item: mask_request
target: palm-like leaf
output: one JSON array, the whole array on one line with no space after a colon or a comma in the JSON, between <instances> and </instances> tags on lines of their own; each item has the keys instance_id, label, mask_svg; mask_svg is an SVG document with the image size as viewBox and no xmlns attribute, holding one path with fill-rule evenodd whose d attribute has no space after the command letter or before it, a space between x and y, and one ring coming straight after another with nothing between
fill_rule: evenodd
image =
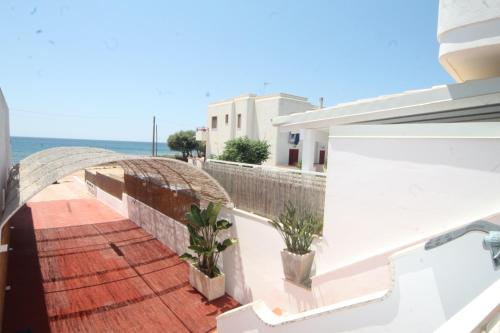
<instances>
[{"instance_id":1,"label":"palm-like leaf","mask_svg":"<svg viewBox=\"0 0 500 333\"><path fill-rule=\"evenodd\" d=\"M299 254L304 254L309 252L314 236L320 233L322 228L322 221L318 219L313 215L305 211L298 211L289 201L285 206L284 212L280 214L279 217L271 221L271 225L276 229L277 229L284 241L288 251Z\"/></svg>"},{"instance_id":2,"label":"palm-like leaf","mask_svg":"<svg viewBox=\"0 0 500 333\"><path fill-rule=\"evenodd\" d=\"M232 238L228 238L221 242L217 241L218 232L228 229L233 225L228 221L223 219L217 220L219 214L221 209L221 203L209 203L206 209L200 209L197 205L192 205L190 212L187 213L188 222L187 226L190 236L190 244L188 248L198 256L196 257L188 253L181 256L182 259L193 262L198 268L211 278L221 273L216 265L220 254L228 247L236 243L236 239Z\"/></svg>"}]
</instances>

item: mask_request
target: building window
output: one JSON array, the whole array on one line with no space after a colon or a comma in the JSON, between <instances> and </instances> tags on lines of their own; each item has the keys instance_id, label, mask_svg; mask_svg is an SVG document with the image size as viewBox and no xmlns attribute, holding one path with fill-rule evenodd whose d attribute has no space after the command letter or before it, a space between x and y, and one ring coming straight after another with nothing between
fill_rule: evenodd
<instances>
[{"instance_id":1,"label":"building window","mask_svg":"<svg viewBox=\"0 0 500 333\"><path fill-rule=\"evenodd\" d=\"M211 119L211 127L212 129L216 129L217 127L217 117L215 116L214 115Z\"/></svg>"},{"instance_id":2,"label":"building window","mask_svg":"<svg viewBox=\"0 0 500 333\"><path fill-rule=\"evenodd\" d=\"M238 114L237 119L237 128L240 129L241 127L241 114Z\"/></svg>"},{"instance_id":3,"label":"building window","mask_svg":"<svg viewBox=\"0 0 500 333\"><path fill-rule=\"evenodd\" d=\"M227 113L225 116L225 124L227 125L229 121L229 116Z\"/></svg>"}]
</instances>

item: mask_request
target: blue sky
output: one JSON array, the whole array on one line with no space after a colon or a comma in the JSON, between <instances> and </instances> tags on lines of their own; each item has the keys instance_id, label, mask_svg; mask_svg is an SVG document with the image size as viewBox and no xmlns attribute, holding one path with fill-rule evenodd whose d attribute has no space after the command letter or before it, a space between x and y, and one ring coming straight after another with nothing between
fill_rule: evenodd
<instances>
[{"instance_id":1,"label":"blue sky","mask_svg":"<svg viewBox=\"0 0 500 333\"><path fill-rule=\"evenodd\" d=\"M315 104L324 95L326 105L453 82L439 64L436 36L438 0L403 1L399 0L281 1L78 1L4 1L0 3L0 39L2 46L0 53L0 85L11 110L11 134L22 136L150 141L152 115L157 116L161 141L174 131L205 125L207 104L212 101L251 92L259 94L285 92L307 97Z\"/></svg>"}]
</instances>

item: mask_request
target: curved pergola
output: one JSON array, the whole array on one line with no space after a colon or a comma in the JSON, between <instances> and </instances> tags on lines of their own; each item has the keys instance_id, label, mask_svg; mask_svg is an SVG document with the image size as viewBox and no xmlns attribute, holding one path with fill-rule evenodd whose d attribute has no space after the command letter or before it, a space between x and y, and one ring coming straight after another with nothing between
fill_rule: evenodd
<instances>
[{"instance_id":1,"label":"curved pergola","mask_svg":"<svg viewBox=\"0 0 500 333\"><path fill-rule=\"evenodd\" d=\"M7 188L5 209L0 220L0 233L5 224L29 199L49 185L60 179L77 171L90 167L106 163L116 162L124 169L125 173L141 178L172 189L181 189L189 191L195 197L201 201L218 201L227 206L232 206L231 199L225 190L216 180L203 170L187 163L175 159L121 154L113 151L98 148L76 147L62 147L44 150L31 155L21 161L11 169Z\"/></svg>"}]
</instances>

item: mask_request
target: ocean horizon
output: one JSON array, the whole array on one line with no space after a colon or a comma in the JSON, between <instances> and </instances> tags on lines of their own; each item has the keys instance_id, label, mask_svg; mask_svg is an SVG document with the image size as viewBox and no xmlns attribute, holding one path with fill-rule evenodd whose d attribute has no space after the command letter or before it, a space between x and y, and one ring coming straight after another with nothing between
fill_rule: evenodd
<instances>
[{"instance_id":1,"label":"ocean horizon","mask_svg":"<svg viewBox=\"0 0 500 333\"><path fill-rule=\"evenodd\" d=\"M74 139L52 138L23 137L19 136L11 136L10 138L12 158L12 163L16 164L21 160L34 153L47 149L57 147L86 147L101 148L111 150L120 153L135 155L141 155L150 156L152 148L150 142L127 141L105 140ZM168 147L166 142L158 142L158 155L171 155L172 151Z\"/></svg>"}]
</instances>

